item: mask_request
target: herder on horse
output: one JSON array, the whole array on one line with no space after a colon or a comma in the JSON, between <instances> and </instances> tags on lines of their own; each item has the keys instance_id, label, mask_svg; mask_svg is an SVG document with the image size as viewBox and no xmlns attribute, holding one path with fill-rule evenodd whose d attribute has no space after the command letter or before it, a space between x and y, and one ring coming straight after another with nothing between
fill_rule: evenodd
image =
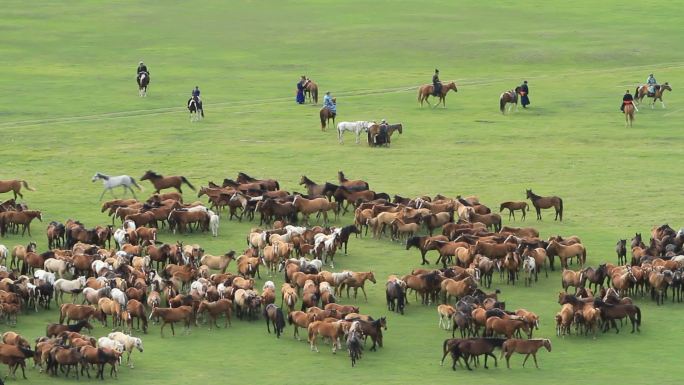
<instances>
[{"instance_id":1,"label":"herder on horse","mask_svg":"<svg viewBox=\"0 0 684 385\"><path fill-rule=\"evenodd\" d=\"M625 105L629 104L633 104L634 99L629 90L626 90L626 94L623 96L623 100L622 104L620 108L620 111L624 113L624 111Z\"/></svg>"},{"instance_id":2,"label":"herder on horse","mask_svg":"<svg viewBox=\"0 0 684 385\"><path fill-rule=\"evenodd\" d=\"M324 108L326 108L331 112L336 115L336 104L333 97L331 96L330 91L327 91L324 97Z\"/></svg>"},{"instance_id":3,"label":"herder on horse","mask_svg":"<svg viewBox=\"0 0 684 385\"><path fill-rule=\"evenodd\" d=\"M143 62L142 60L141 60L137 69L137 76L139 77L141 73L145 73L148 77L149 76L149 72L146 66Z\"/></svg>"},{"instance_id":4,"label":"herder on horse","mask_svg":"<svg viewBox=\"0 0 684 385\"><path fill-rule=\"evenodd\" d=\"M648 86L648 96L651 97L655 96L657 82L653 74L650 74L646 82Z\"/></svg>"},{"instance_id":5,"label":"herder on horse","mask_svg":"<svg viewBox=\"0 0 684 385\"><path fill-rule=\"evenodd\" d=\"M432 79L433 87L433 96L441 96L442 87L442 83L439 79L439 70L435 68L435 74L434 74Z\"/></svg>"}]
</instances>

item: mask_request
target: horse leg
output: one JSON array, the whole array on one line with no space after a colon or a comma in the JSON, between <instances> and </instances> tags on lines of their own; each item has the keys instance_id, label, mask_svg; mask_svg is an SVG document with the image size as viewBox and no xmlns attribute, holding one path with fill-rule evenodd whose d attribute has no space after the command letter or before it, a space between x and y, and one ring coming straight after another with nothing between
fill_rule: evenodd
<instances>
[{"instance_id":1,"label":"horse leg","mask_svg":"<svg viewBox=\"0 0 684 385\"><path fill-rule=\"evenodd\" d=\"M102 194L101 194L99 199L100 201L102 200L104 195L108 189L109 188L105 188L102 192Z\"/></svg>"},{"instance_id":2,"label":"horse leg","mask_svg":"<svg viewBox=\"0 0 684 385\"><path fill-rule=\"evenodd\" d=\"M527 353L523 362L523 365L522 366L524 367L527 360L531 354L532 353Z\"/></svg>"}]
</instances>

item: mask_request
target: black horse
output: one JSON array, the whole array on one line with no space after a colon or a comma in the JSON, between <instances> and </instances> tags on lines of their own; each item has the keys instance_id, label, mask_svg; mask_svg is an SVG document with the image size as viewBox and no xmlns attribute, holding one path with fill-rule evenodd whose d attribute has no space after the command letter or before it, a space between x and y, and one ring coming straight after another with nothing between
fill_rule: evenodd
<instances>
[{"instance_id":1,"label":"black horse","mask_svg":"<svg viewBox=\"0 0 684 385\"><path fill-rule=\"evenodd\" d=\"M136 80L139 87L139 96L144 97L146 96L147 87L148 87L150 81L150 77L148 72L143 72L138 73Z\"/></svg>"},{"instance_id":2,"label":"black horse","mask_svg":"<svg viewBox=\"0 0 684 385\"><path fill-rule=\"evenodd\" d=\"M387 302L388 310L392 311L396 311L402 315L404 314L405 300L405 290L402 285L395 281L391 282L388 282L386 286L386 298Z\"/></svg>"},{"instance_id":3,"label":"black horse","mask_svg":"<svg viewBox=\"0 0 684 385\"><path fill-rule=\"evenodd\" d=\"M197 121L204 117L203 105L201 101L196 97L191 97L187 103L187 107L190 113L191 121ZM193 113L195 114L194 119L193 118Z\"/></svg>"},{"instance_id":4,"label":"black horse","mask_svg":"<svg viewBox=\"0 0 684 385\"><path fill-rule=\"evenodd\" d=\"M344 246L344 254L347 255L347 247L350 235L351 234L356 234L358 238L358 236L362 232L354 225L350 225L343 227L340 231L339 237L338 237L337 241L340 245L340 247Z\"/></svg>"}]
</instances>

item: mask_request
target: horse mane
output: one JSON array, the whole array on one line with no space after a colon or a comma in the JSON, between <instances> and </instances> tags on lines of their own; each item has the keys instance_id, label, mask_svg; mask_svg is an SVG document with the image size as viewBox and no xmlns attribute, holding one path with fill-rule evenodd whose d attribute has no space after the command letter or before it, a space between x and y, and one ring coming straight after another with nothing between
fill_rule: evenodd
<instances>
[{"instance_id":1,"label":"horse mane","mask_svg":"<svg viewBox=\"0 0 684 385\"><path fill-rule=\"evenodd\" d=\"M96 172L96 175L100 178L105 180L109 180L111 178L107 175L103 174L99 172Z\"/></svg>"},{"instance_id":2,"label":"horse mane","mask_svg":"<svg viewBox=\"0 0 684 385\"><path fill-rule=\"evenodd\" d=\"M149 170L145 173L150 174L150 177L155 178L162 178L163 176L151 170Z\"/></svg>"},{"instance_id":3,"label":"horse mane","mask_svg":"<svg viewBox=\"0 0 684 385\"><path fill-rule=\"evenodd\" d=\"M542 197L532 192L531 188L530 190L527 190L527 193L530 195L531 199L535 200L540 198Z\"/></svg>"}]
</instances>

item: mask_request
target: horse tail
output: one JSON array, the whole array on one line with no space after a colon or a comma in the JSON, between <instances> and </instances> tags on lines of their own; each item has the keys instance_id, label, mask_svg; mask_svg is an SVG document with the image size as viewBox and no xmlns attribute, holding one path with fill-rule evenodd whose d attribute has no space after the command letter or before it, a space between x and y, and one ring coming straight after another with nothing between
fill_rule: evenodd
<instances>
[{"instance_id":1,"label":"horse tail","mask_svg":"<svg viewBox=\"0 0 684 385\"><path fill-rule=\"evenodd\" d=\"M284 318L284 313L283 315L282 309L278 308L276 311L276 327L277 325L278 329L282 329L286 326Z\"/></svg>"},{"instance_id":2,"label":"horse tail","mask_svg":"<svg viewBox=\"0 0 684 385\"><path fill-rule=\"evenodd\" d=\"M639 307L635 305L634 305L636 312L636 320L637 326L641 326L641 311Z\"/></svg>"},{"instance_id":3,"label":"horse tail","mask_svg":"<svg viewBox=\"0 0 684 385\"><path fill-rule=\"evenodd\" d=\"M559 216L561 221L562 221L563 211L563 202L562 198L559 198ZM585 253L586 255L586 250Z\"/></svg>"},{"instance_id":4,"label":"horse tail","mask_svg":"<svg viewBox=\"0 0 684 385\"><path fill-rule=\"evenodd\" d=\"M141 191L143 191L143 188L139 185L137 183L135 179L131 177L130 176L131 183Z\"/></svg>"},{"instance_id":5,"label":"horse tail","mask_svg":"<svg viewBox=\"0 0 684 385\"><path fill-rule=\"evenodd\" d=\"M21 181L23 185L27 190L31 191L35 191L36 190L32 188L28 185L27 181L23 180Z\"/></svg>"},{"instance_id":6,"label":"horse tail","mask_svg":"<svg viewBox=\"0 0 684 385\"><path fill-rule=\"evenodd\" d=\"M504 94L502 94L500 98L500 110L503 115L505 108L506 101L504 101Z\"/></svg>"},{"instance_id":7,"label":"horse tail","mask_svg":"<svg viewBox=\"0 0 684 385\"><path fill-rule=\"evenodd\" d=\"M635 88L634 98L637 99L638 99L639 95L639 91L641 87L642 86L637 86L636 90Z\"/></svg>"},{"instance_id":8,"label":"horse tail","mask_svg":"<svg viewBox=\"0 0 684 385\"><path fill-rule=\"evenodd\" d=\"M317 87L313 87L311 91L311 96L314 102L314 104L317 104L318 102L318 89Z\"/></svg>"},{"instance_id":9,"label":"horse tail","mask_svg":"<svg viewBox=\"0 0 684 385\"><path fill-rule=\"evenodd\" d=\"M188 185L191 189L195 191L196 190L192 184L183 176L179 177L181 178L182 182Z\"/></svg>"}]
</instances>

